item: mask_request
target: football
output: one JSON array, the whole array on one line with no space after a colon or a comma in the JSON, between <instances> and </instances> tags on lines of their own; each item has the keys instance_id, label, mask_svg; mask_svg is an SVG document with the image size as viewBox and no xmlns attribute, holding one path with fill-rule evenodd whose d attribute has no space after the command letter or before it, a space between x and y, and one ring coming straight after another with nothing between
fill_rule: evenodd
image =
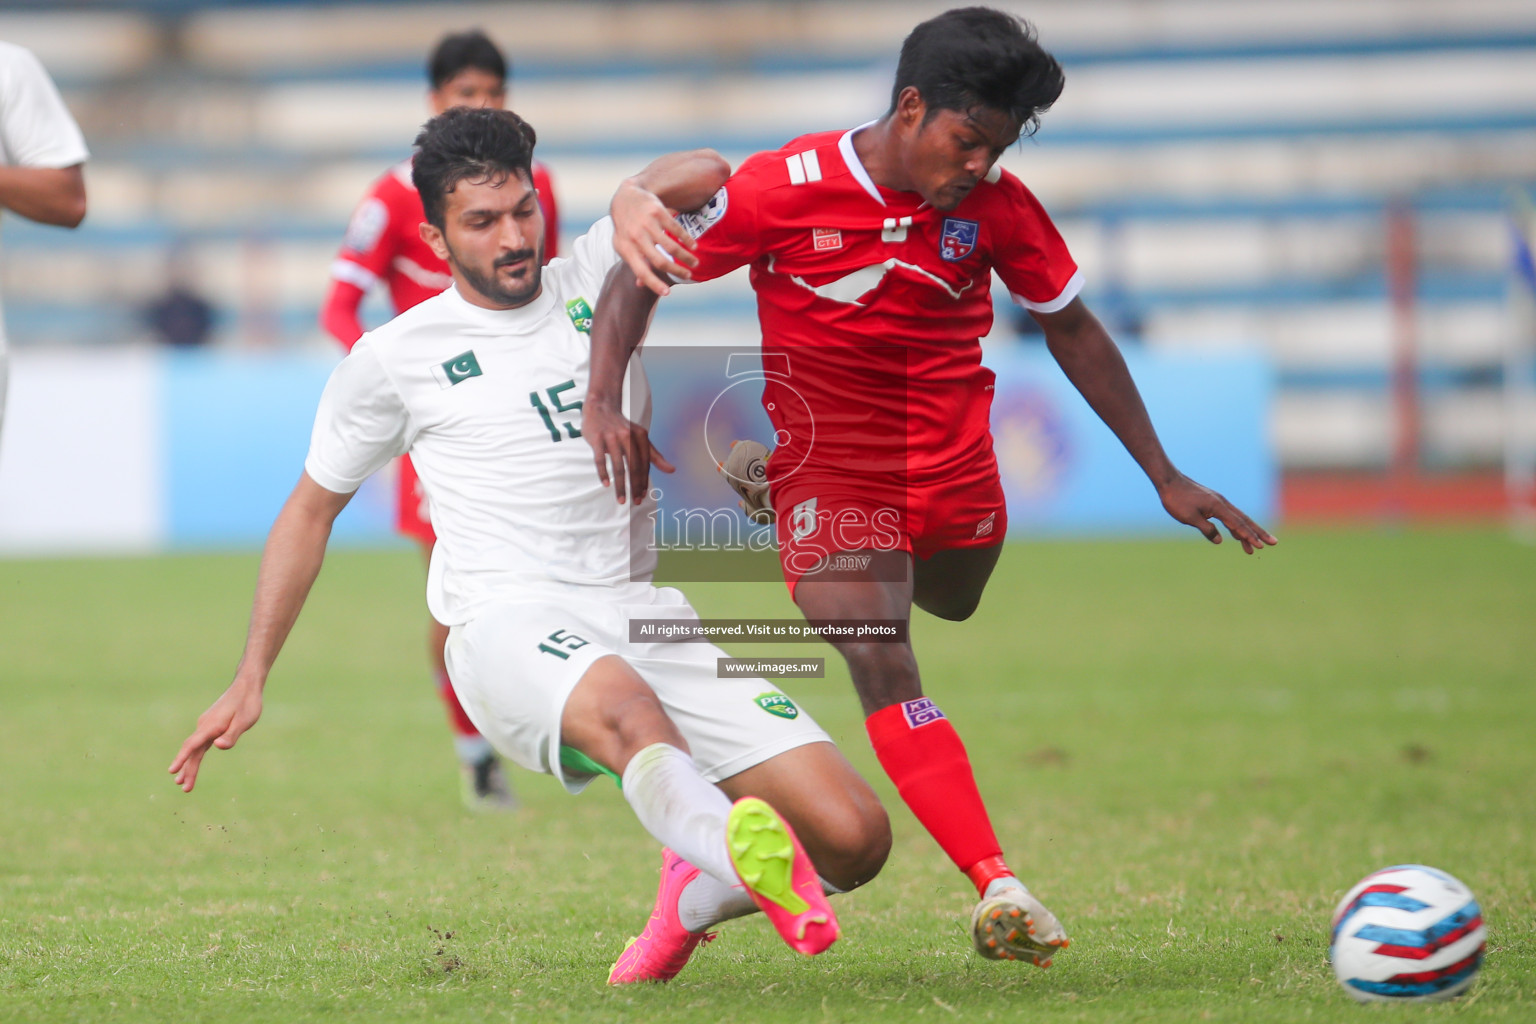
<instances>
[{"instance_id":1,"label":"football","mask_svg":"<svg viewBox=\"0 0 1536 1024\"><path fill-rule=\"evenodd\" d=\"M1486 944L1486 931L1478 904L1468 886L1445 872L1419 865L1402 865L1383 869L1366 877L1346 893L1334 913L1329 955L1338 981L1358 1001L1438 1001L1453 998L1471 986L1480 967Z\"/></svg>"}]
</instances>

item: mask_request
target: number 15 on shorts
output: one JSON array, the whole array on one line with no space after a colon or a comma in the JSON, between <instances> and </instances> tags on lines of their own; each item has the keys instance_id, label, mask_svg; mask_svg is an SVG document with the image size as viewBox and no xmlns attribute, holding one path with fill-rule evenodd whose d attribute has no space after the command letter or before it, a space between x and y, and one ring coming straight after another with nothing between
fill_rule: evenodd
<instances>
[{"instance_id":1,"label":"number 15 on shorts","mask_svg":"<svg viewBox=\"0 0 1536 1024\"><path fill-rule=\"evenodd\" d=\"M562 630L557 630L546 638L546 642L539 643L538 647L540 651L557 657L563 660L567 660L572 652L586 645L590 642L573 633Z\"/></svg>"}]
</instances>

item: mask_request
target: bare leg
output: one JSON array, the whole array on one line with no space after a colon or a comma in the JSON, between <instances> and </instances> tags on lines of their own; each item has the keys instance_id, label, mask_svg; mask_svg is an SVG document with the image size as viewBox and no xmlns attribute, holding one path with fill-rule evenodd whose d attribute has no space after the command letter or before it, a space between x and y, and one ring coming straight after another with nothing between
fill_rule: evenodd
<instances>
[{"instance_id":1,"label":"bare leg","mask_svg":"<svg viewBox=\"0 0 1536 1024\"><path fill-rule=\"evenodd\" d=\"M930 701L924 701L920 675L910 642L838 641L833 643L846 660L864 710L869 738L881 763L910 809L955 863L981 891L998 878L1012 879L975 780L966 749L946 715ZM995 547L970 554L952 551L943 561L927 560L925 570L909 574L914 583L870 580L828 581L801 580L795 588L795 599L808 619L909 620L915 587L921 587L926 600L959 617L970 614L996 559ZM947 567L957 570L957 580L946 584L932 574Z\"/></svg>"},{"instance_id":2,"label":"bare leg","mask_svg":"<svg viewBox=\"0 0 1536 1024\"><path fill-rule=\"evenodd\" d=\"M594 660L570 695L561 714L561 741L622 777L623 792L640 822L651 835L721 883L733 886L738 877L728 855L726 838L731 802L723 792L702 777L689 755L685 741L648 684L629 664L613 654Z\"/></svg>"}]
</instances>

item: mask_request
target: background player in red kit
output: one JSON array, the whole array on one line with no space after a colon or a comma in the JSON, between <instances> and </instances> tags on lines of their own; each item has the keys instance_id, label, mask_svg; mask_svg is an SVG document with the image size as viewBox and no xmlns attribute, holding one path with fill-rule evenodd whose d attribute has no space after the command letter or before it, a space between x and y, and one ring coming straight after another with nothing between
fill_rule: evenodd
<instances>
[{"instance_id":1,"label":"background player in red kit","mask_svg":"<svg viewBox=\"0 0 1536 1024\"><path fill-rule=\"evenodd\" d=\"M1061 69L1019 18L984 8L952 10L917 27L904 42L888 113L860 129L811 135L745 161L707 208L680 221L697 240L695 279L706 280L750 263L765 352L788 358L788 378L769 376L763 399L780 441L766 473L785 576L807 619L907 619L913 604L945 619L964 620L975 610L1006 535L1006 512L988 425L994 375L982 366L979 340L992 326L992 271L1040 324L1062 370L1146 472L1168 513L1219 544L1218 519L1249 553L1276 540L1222 497L1179 473L1164 452L1118 349L1079 297L1083 278L1046 212L1019 180L995 163L1057 98L1065 84ZM941 710L924 695L910 644L833 641L847 661L877 756L911 810L981 893L970 926L981 955L1046 964L1068 943L1064 929L1007 867L960 738ZM609 277L593 328L593 371L582 424L605 481L611 459L617 496L645 494L651 448L647 436L617 413L624 363L643 332L655 295L623 270ZM850 575L838 554L870 555L871 571Z\"/></svg>"},{"instance_id":2,"label":"background player in red kit","mask_svg":"<svg viewBox=\"0 0 1536 1024\"><path fill-rule=\"evenodd\" d=\"M387 286L396 315L443 291L452 281L448 267L421 238L420 226L425 220L422 203L411 179L411 160L404 160L378 179L353 214L341 251L333 264L331 285L321 313L321 324L349 350L364 332L358 309L367 292L381 281ZM472 31L445 36L428 59L429 103L434 115L452 107L505 107L508 71L504 55L483 32ZM448 629L434 620L429 622L429 658L440 695L448 713L463 774L463 797L472 809L509 809L517 806L498 756L465 715L449 682L443 656ZM397 528L420 543L429 556L435 540L426 503L408 456L398 462ZM535 161L532 175L546 226L546 261L557 256L559 234L556 203L548 172Z\"/></svg>"}]
</instances>

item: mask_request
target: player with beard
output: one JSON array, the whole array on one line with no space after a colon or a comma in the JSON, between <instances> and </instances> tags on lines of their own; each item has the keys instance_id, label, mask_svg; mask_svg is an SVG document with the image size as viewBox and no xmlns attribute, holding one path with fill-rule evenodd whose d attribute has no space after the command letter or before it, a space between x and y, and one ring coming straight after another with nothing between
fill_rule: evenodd
<instances>
[{"instance_id":1,"label":"player with beard","mask_svg":"<svg viewBox=\"0 0 1536 1024\"><path fill-rule=\"evenodd\" d=\"M422 202L411 179L411 160L402 161L376 181L351 218L343 246L332 266L331 286L322 307L321 324L349 350L364 332L358 310L367 292L381 283L387 288L396 315L443 291L452 282L448 266L422 238L419 228L424 219ZM483 32L473 30L444 36L428 60L429 105L435 115L454 107L504 109L507 98L508 67L504 54ZM499 758L460 707L449 682L442 655L448 628L429 618L428 641L429 663L452 730L462 775L462 797L473 810L512 809L517 805ZM428 505L409 458L400 459L397 468L397 529L417 542L429 557L435 539ZM556 257L559 235L556 200L549 174L537 160L532 165L533 183L545 222L546 258Z\"/></svg>"},{"instance_id":2,"label":"player with beard","mask_svg":"<svg viewBox=\"0 0 1536 1024\"><path fill-rule=\"evenodd\" d=\"M543 220L531 179L532 128L508 111L456 109L434 118L418 138L413 173L427 216L421 235L452 270L453 286L361 338L333 373L320 402L305 470L272 529L265 548L247 642L234 682L204 715L169 767L184 790L191 791L209 747L230 748L259 717L267 676L320 568L331 524L362 482L396 455L411 451L431 500L438 535L428 579L428 607L450 630L446 653L452 683L469 717L498 750L525 768L552 774L574 793L602 773L614 775L641 824L665 845L657 913L612 967L609 982L665 981L681 970L714 923L761 909L796 952L818 954L838 938L838 925L826 896L869 881L882 865L891 842L885 810L820 727L785 697L765 705L766 680L717 677L719 649L710 644L631 640L631 619L661 620L684 629L699 618L680 591L655 587L631 562L631 547L649 526L649 507L617 505L594 473L582 432L594 300L610 271L649 277L657 269L686 272L666 254L690 261L666 207L691 210L716 191L730 169L708 150L661 159L620 188L606 217L575 242L570 255L542 268ZM649 405L643 397L628 411L643 422Z\"/></svg>"}]
</instances>

